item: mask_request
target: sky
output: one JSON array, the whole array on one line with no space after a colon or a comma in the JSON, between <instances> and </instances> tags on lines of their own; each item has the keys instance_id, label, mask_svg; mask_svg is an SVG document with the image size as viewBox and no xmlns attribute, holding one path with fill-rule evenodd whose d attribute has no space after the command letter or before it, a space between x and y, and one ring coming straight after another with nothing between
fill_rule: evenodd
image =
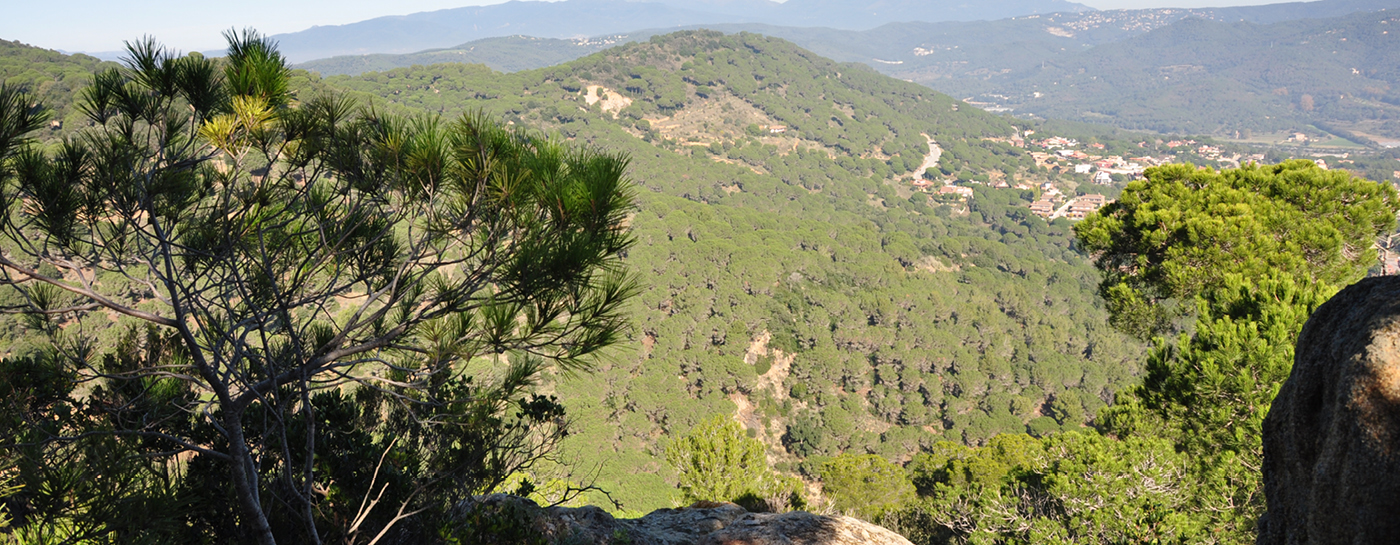
<instances>
[{"instance_id":1,"label":"sky","mask_svg":"<svg viewBox=\"0 0 1400 545\"><path fill-rule=\"evenodd\" d=\"M381 16L396 15L466 6L498 3L502 0L273 0L247 0L213 2L206 0L22 0L6 7L4 16L0 18L0 39L15 40L35 46L72 52L107 52L123 50L123 41L151 35L168 46L183 51L220 49L224 43L220 33L230 28L252 27L266 34L294 32L314 26L345 24ZM1197 7L1275 3L1281 0L1077 0L1081 3L1100 9L1128 9L1162 7Z\"/></svg>"}]
</instances>

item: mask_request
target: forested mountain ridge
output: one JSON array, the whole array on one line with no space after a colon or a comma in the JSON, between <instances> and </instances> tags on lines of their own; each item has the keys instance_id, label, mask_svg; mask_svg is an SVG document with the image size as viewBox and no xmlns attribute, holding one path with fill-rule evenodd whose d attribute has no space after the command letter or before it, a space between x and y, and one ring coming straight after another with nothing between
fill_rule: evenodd
<instances>
[{"instance_id":1,"label":"forested mountain ridge","mask_svg":"<svg viewBox=\"0 0 1400 545\"><path fill-rule=\"evenodd\" d=\"M931 137L944 150L938 166L952 178L1033 178L1034 162L1023 150L988 140L1015 134L1009 123L918 85L891 79L860 65L833 63L784 41L755 35L684 32L612 49L560 66L506 75L465 65L438 65L324 80L327 85L373 96L383 107L441 114L448 119L475 110L632 156L631 176L644 188L632 226L639 241L626 260L647 285L631 309L637 325L633 340L595 374L562 378L552 386L581 427L564 448L632 510L669 505L674 478L659 457L660 445L710 414L738 415L784 470L812 472L816 463L840 452L874 452L898 461L941 438L977 444L1001 432L1076 428L1135 378L1143 346L1110 328L1094 290L1098 277L1072 246L1068 221L1049 224L1025 210L1030 191L979 189L968 203L941 204L893 183L923 163Z\"/></svg>"}]
</instances>

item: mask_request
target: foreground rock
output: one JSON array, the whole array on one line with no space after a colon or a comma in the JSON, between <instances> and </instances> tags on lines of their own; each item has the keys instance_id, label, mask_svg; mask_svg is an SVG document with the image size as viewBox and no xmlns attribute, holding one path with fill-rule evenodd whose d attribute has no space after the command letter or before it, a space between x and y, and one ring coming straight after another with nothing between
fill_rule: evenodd
<instances>
[{"instance_id":1,"label":"foreground rock","mask_svg":"<svg viewBox=\"0 0 1400 545\"><path fill-rule=\"evenodd\" d=\"M740 506L729 503L700 503L687 508L658 510L638 519L616 519L598 507L566 508L541 508L529 500L507 495L491 495L476 498L464 509L468 511L508 514L514 520L527 526L529 533L544 537L547 543L659 545L911 545L908 540L887 529L852 518L841 516L822 516L803 512L779 513L750 513ZM479 515L465 517L480 520Z\"/></svg>"},{"instance_id":2,"label":"foreground rock","mask_svg":"<svg viewBox=\"0 0 1400 545\"><path fill-rule=\"evenodd\" d=\"M1268 511L1260 522L1258 544L1394 543L1400 535L1400 277L1369 278L1347 288L1319 308L1307 322L1298 339L1293 369L1273 404L1263 426L1264 465L1262 470Z\"/></svg>"}]
</instances>

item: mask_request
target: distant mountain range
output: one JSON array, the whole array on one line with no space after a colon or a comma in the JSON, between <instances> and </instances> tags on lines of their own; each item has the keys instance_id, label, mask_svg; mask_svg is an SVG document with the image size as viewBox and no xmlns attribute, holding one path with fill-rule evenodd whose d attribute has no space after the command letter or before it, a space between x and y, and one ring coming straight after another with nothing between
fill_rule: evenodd
<instances>
[{"instance_id":1,"label":"distant mountain range","mask_svg":"<svg viewBox=\"0 0 1400 545\"><path fill-rule=\"evenodd\" d=\"M1008 0L996 2L968 2L961 0L790 0L782 4L765 0L723 0L631 2L624 0L567 0L558 2L513 1L500 4L458 8L373 19L345 25L315 27L299 32L275 35L283 53L294 62L343 55L406 53L450 46L484 38L518 35L546 38L574 38L631 32L640 29L669 29L699 25L754 23L860 30L898 21L956 21L991 20L1032 14L1092 11L1089 7L1064 0Z\"/></svg>"},{"instance_id":2,"label":"distant mountain range","mask_svg":"<svg viewBox=\"0 0 1400 545\"><path fill-rule=\"evenodd\" d=\"M752 32L786 39L834 60L864 63L888 75L924 84L995 111L1110 124L1133 129L1227 135L1294 130L1311 124L1364 141L1400 141L1400 44L1400 27L1394 36L1386 30L1396 25L1387 10L1400 10L1400 0L1325 0L1314 2L1226 8L1084 11L1026 15L998 20L894 23L863 31L771 25L758 23L693 25L729 32ZM554 65L618 44L670 31L657 29L593 39L487 38L450 48L403 55L344 56L304 63L301 67L332 75L442 62L482 63L498 70L511 71ZM734 0L730 5L765 5L759 0Z\"/></svg>"}]
</instances>

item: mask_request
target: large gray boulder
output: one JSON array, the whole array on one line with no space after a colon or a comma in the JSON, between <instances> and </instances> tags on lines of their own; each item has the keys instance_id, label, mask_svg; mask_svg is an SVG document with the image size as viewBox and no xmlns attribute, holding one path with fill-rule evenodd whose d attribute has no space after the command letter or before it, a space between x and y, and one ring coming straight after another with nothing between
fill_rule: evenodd
<instances>
[{"instance_id":1,"label":"large gray boulder","mask_svg":"<svg viewBox=\"0 0 1400 545\"><path fill-rule=\"evenodd\" d=\"M751 513L733 503L698 503L686 508L657 510L637 519L616 519L598 507L565 508L561 507L541 508L529 500L514 496L496 494L474 498L464 504L461 519L482 520L468 512L509 513L511 518L529 527L529 533L542 538L547 543L564 543L586 545L855 545L912 545L907 539L887 529L846 516L825 516L802 512L778 513Z\"/></svg>"},{"instance_id":2,"label":"large gray boulder","mask_svg":"<svg viewBox=\"0 0 1400 545\"><path fill-rule=\"evenodd\" d=\"M1259 524L1258 544L1393 543L1400 539L1400 277L1369 278L1347 288L1317 309L1298 337L1292 373L1282 387L1263 424L1263 478L1268 511Z\"/></svg>"}]
</instances>

